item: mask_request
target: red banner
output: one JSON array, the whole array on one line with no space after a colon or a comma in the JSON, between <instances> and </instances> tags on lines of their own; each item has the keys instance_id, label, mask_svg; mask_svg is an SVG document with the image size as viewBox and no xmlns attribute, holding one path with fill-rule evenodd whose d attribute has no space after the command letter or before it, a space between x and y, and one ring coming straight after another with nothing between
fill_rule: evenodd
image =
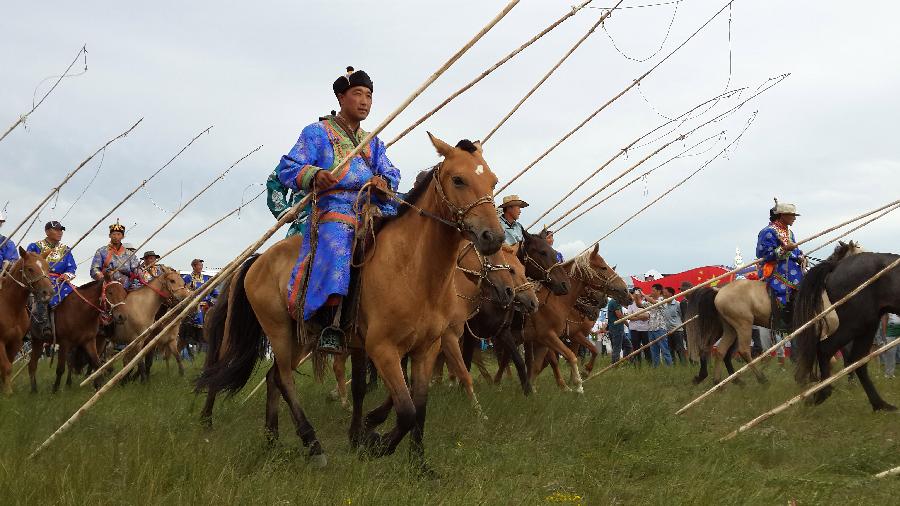
<instances>
[{"instance_id":1,"label":"red banner","mask_svg":"<svg viewBox=\"0 0 900 506\"><path fill-rule=\"evenodd\" d=\"M675 289L677 293L681 291L681 283L686 281L694 285L696 285L729 271L721 266L706 266L693 269L676 274L668 275L656 280L648 281L639 280L632 276L632 281L634 286L641 289L645 294L650 293L653 284L659 283L664 287L671 287ZM711 286L723 285L733 280L733 276L729 276L713 283Z\"/></svg>"}]
</instances>

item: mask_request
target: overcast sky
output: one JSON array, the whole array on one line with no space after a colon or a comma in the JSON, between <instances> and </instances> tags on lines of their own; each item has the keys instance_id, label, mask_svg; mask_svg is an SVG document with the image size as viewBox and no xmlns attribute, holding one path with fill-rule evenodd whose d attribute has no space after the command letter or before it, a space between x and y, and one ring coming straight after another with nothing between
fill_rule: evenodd
<instances>
[{"instance_id":1,"label":"overcast sky","mask_svg":"<svg viewBox=\"0 0 900 506\"><path fill-rule=\"evenodd\" d=\"M163 252L253 195L305 126L337 106L329 85L348 64L368 71L375 83L373 112L364 127L371 129L506 4L505 0L451 2L392 1L222 2L149 2L122 8L99 2L22 2L6 6L0 24L5 44L0 45L0 130L30 108L35 85L66 68L82 44L88 45L88 73L65 80L28 121L0 144L0 203L10 200L7 234L40 199L88 154L143 116L145 121L128 137L110 146L99 171L99 156L65 186L54 209L46 209L26 242L41 238L42 222L55 218L66 224L69 244L205 126L216 126L113 216L129 226L128 241L138 244L179 206L235 160L258 145L265 145L191 206L146 247ZM634 175L654 167L702 139L727 131L651 174L557 234L557 246L569 256L603 235L716 154L741 131L755 110L758 117L735 148L601 243L601 254L625 276L653 269L673 273L706 264L732 264L737 246L749 261L773 198L797 204L802 215L794 226L798 239L899 196L900 154L896 123L900 113L900 32L895 27L900 8L886 1L851 9L845 3L738 0L689 43L506 190L530 202L521 219L527 225L581 179L638 136L727 89L750 87L743 95L728 100L661 139L618 159L573 196L569 206L676 136L740 102L769 78L789 72L792 76L720 122L707 126L648 160ZM594 110L673 50L725 3L716 1L686 0L676 4L617 11L595 32L485 146L485 157L503 183ZM585 8L391 148L388 155L405 176L400 188L408 189L417 171L437 162L425 128L447 141L482 138L604 11ZM569 9L573 1L525 0L380 135L386 142L445 97ZM222 266L274 222L261 199L166 261L185 270L192 257L206 258L208 267ZM900 212L853 235L871 250L898 251ZM106 241L106 223L76 249L76 260L85 260ZM96 173L96 180L64 219L64 214ZM623 6L652 2L624 1Z\"/></svg>"}]
</instances>

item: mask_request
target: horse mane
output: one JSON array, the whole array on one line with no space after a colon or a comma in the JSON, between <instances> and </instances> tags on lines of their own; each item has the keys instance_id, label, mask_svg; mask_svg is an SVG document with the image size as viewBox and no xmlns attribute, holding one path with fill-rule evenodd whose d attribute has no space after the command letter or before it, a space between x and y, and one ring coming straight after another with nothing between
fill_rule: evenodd
<instances>
[{"instance_id":1,"label":"horse mane","mask_svg":"<svg viewBox=\"0 0 900 506\"><path fill-rule=\"evenodd\" d=\"M93 280L85 284L79 286L78 289L79 289L83 290L92 288L97 285L102 281L99 280Z\"/></svg>"},{"instance_id":2,"label":"horse mane","mask_svg":"<svg viewBox=\"0 0 900 506\"><path fill-rule=\"evenodd\" d=\"M419 172L416 177L415 182L411 190L405 195L404 200L409 203L415 205L420 200L427 190L433 180L433 174L437 167L437 166ZM408 212L412 207L400 204L396 217L399 218Z\"/></svg>"},{"instance_id":3,"label":"horse mane","mask_svg":"<svg viewBox=\"0 0 900 506\"><path fill-rule=\"evenodd\" d=\"M851 240L847 243L840 241L835 247L833 253L824 262L837 262L851 255L861 252L862 250L859 244Z\"/></svg>"},{"instance_id":4,"label":"horse mane","mask_svg":"<svg viewBox=\"0 0 900 506\"><path fill-rule=\"evenodd\" d=\"M593 279L598 277L590 262L591 256L591 251L586 251L563 263L563 267L568 269L571 276L583 279Z\"/></svg>"}]
</instances>

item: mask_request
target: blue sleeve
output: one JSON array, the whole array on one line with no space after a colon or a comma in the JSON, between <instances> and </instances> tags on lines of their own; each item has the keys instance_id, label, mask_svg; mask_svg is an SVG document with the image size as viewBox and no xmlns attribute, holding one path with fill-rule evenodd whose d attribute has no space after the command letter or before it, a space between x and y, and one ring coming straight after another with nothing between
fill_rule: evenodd
<instances>
[{"instance_id":1,"label":"blue sleeve","mask_svg":"<svg viewBox=\"0 0 900 506\"><path fill-rule=\"evenodd\" d=\"M69 249L61 262L64 266L63 273L74 275L76 272L77 264L71 252L71 249Z\"/></svg>"},{"instance_id":2,"label":"blue sleeve","mask_svg":"<svg viewBox=\"0 0 900 506\"><path fill-rule=\"evenodd\" d=\"M761 258L766 262L778 261L779 257L781 244L774 231L769 228L766 228L761 231L759 235L756 251L757 258Z\"/></svg>"},{"instance_id":3,"label":"blue sleeve","mask_svg":"<svg viewBox=\"0 0 900 506\"><path fill-rule=\"evenodd\" d=\"M40 248L38 247L36 243L31 243L27 246L26 250L33 253L40 254L41 252Z\"/></svg>"},{"instance_id":4,"label":"blue sleeve","mask_svg":"<svg viewBox=\"0 0 900 506\"><path fill-rule=\"evenodd\" d=\"M0 260L4 260L12 262L19 260L19 255L16 246L12 241L13 240L8 240L3 247L3 251L0 251ZM0 239L1 243L3 239Z\"/></svg>"},{"instance_id":5,"label":"blue sleeve","mask_svg":"<svg viewBox=\"0 0 900 506\"><path fill-rule=\"evenodd\" d=\"M398 188L401 177L400 171L392 163L388 158L386 154L386 148L383 142L376 137L372 141L373 169L374 175L384 178L389 184L390 188L395 192Z\"/></svg>"},{"instance_id":6,"label":"blue sleeve","mask_svg":"<svg viewBox=\"0 0 900 506\"><path fill-rule=\"evenodd\" d=\"M103 257L103 248L99 248L95 254L91 262L90 275L93 280L96 274L100 272L104 258Z\"/></svg>"},{"instance_id":7,"label":"blue sleeve","mask_svg":"<svg viewBox=\"0 0 900 506\"><path fill-rule=\"evenodd\" d=\"M191 281L190 275L186 275L182 274L181 276L183 280L186 285L190 285Z\"/></svg>"},{"instance_id":8,"label":"blue sleeve","mask_svg":"<svg viewBox=\"0 0 900 506\"><path fill-rule=\"evenodd\" d=\"M327 137L319 124L313 124L304 128L300 136L290 152L282 157L276 170L278 178L283 185L295 191L309 191L315 175L319 170L323 170L325 163L321 154L323 143L327 142Z\"/></svg>"}]
</instances>

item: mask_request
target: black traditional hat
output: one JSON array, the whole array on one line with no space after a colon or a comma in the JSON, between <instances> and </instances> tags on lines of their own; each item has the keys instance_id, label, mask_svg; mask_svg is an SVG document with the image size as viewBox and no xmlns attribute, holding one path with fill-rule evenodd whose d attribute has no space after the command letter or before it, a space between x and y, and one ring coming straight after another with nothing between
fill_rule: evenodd
<instances>
[{"instance_id":1,"label":"black traditional hat","mask_svg":"<svg viewBox=\"0 0 900 506\"><path fill-rule=\"evenodd\" d=\"M346 75L340 77L333 82L333 90L336 95L344 93L351 88L357 86L362 86L367 88L373 92L373 82L367 73L361 70L355 72L353 66L348 66Z\"/></svg>"},{"instance_id":2,"label":"black traditional hat","mask_svg":"<svg viewBox=\"0 0 900 506\"><path fill-rule=\"evenodd\" d=\"M116 223L109 226L109 231L110 233L115 232L121 232L123 235L125 232L125 226L121 224L120 223L118 219L117 219Z\"/></svg>"},{"instance_id":3,"label":"black traditional hat","mask_svg":"<svg viewBox=\"0 0 900 506\"><path fill-rule=\"evenodd\" d=\"M65 231L67 229L58 221L53 221L47 222L45 225L45 231L51 229L53 229Z\"/></svg>"}]
</instances>

